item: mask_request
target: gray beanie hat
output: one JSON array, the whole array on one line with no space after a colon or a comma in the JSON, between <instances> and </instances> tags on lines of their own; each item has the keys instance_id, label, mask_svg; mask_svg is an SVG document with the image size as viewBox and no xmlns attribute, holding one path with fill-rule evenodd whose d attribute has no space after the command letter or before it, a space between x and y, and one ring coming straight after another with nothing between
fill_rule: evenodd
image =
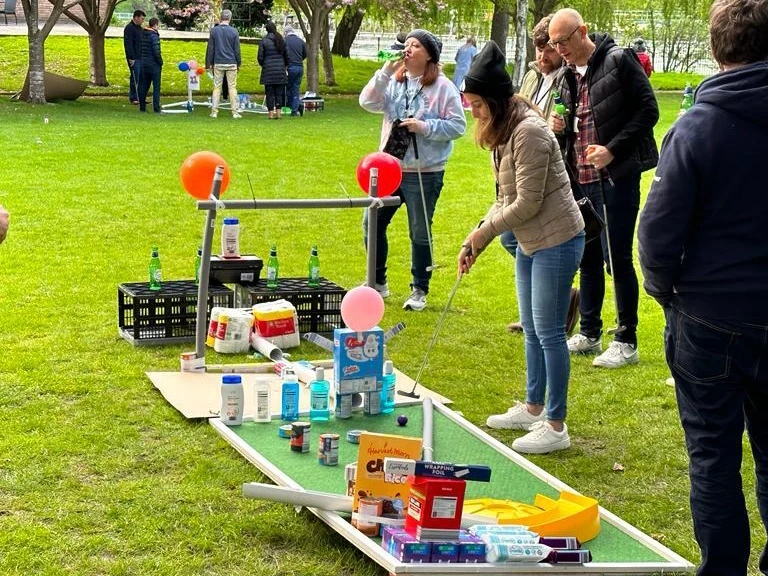
<instances>
[{"instance_id":1,"label":"gray beanie hat","mask_svg":"<svg viewBox=\"0 0 768 576\"><path fill-rule=\"evenodd\" d=\"M647 50L646 41L642 38L638 38L633 41L632 46L633 50L640 53L648 51Z\"/></svg>"},{"instance_id":2,"label":"gray beanie hat","mask_svg":"<svg viewBox=\"0 0 768 576\"><path fill-rule=\"evenodd\" d=\"M442 43L435 35L428 31L423 29L414 29L407 35L406 39L411 38L418 40L427 51L433 62L438 63L440 58L440 54L442 49Z\"/></svg>"}]
</instances>

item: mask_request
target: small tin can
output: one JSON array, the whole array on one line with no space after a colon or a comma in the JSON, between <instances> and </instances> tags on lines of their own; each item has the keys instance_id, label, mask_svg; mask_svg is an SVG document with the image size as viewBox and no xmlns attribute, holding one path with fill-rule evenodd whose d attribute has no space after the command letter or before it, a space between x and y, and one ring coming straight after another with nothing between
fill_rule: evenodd
<instances>
[{"instance_id":1,"label":"small tin can","mask_svg":"<svg viewBox=\"0 0 768 576\"><path fill-rule=\"evenodd\" d=\"M334 414L337 419L344 419L351 418L352 414L352 395L348 394L335 394L335 409Z\"/></svg>"},{"instance_id":2,"label":"small tin can","mask_svg":"<svg viewBox=\"0 0 768 576\"><path fill-rule=\"evenodd\" d=\"M318 460L319 464L327 466L334 466L338 465L339 447L339 434L331 433L325 433L319 435L318 454Z\"/></svg>"},{"instance_id":3,"label":"small tin can","mask_svg":"<svg viewBox=\"0 0 768 576\"><path fill-rule=\"evenodd\" d=\"M291 424L292 429L290 441L290 447L291 451L303 453L309 452L310 448L310 432L311 426L309 422L298 421Z\"/></svg>"},{"instance_id":4,"label":"small tin can","mask_svg":"<svg viewBox=\"0 0 768 576\"><path fill-rule=\"evenodd\" d=\"M345 466L345 479L347 483L347 496L354 496L354 491L356 478L357 468L357 463L350 463Z\"/></svg>"},{"instance_id":5,"label":"small tin can","mask_svg":"<svg viewBox=\"0 0 768 576\"><path fill-rule=\"evenodd\" d=\"M358 514L362 516L375 517L381 517L383 510L383 501L379 498L360 498L358 501ZM356 526L361 533L371 536L377 536L379 529L379 524L365 519L361 520L358 518Z\"/></svg>"},{"instance_id":6,"label":"small tin can","mask_svg":"<svg viewBox=\"0 0 768 576\"><path fill-rule=\"evenodd\" d=\"M364 413L370 415L378 415L381 411L381 393L376 391L372 392L364 392Z\"/></svg>"},{"instance_id":7,"label":"small tin can","mask_svg":"<svg viewBox=\"0 0 768 576\"><path fill-rule=\"evenodd\" d=\"M355 444L359 444L360 440L360 436L365 430L351 430L346 433L346 438L348 442Z\"/></svg>"},{"instance_id":8,"label":"small tin can","mask_svg":"<svg viewBox=\"0 0 768 576\"><path fill-rule=\"evenodd\" d=\"M278 435L280 438L284 438L288 439L291 438L292 432L292 424L286 424L282 425L278 428Z\"/></svg>"}]
</instances>

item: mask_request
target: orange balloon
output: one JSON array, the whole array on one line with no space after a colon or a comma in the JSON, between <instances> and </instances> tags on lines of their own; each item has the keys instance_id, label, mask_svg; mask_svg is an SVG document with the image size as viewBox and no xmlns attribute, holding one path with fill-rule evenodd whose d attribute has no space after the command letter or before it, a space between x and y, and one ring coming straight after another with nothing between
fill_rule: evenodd
<instances>
[{"instance_id":1,"label":"orange balloon","mask_svg":"<svg viewBox=\"0 0 768 576\"><path fill-rule=\"evenodd\" d=\"M228 187L230 179L230 170L226 161L218 154L208 151L200 151L190 155L182 164L180 168L180 180L188 194L200 200L205 200L209 199L216 166L225 166L219 195L223 196Z\"/></svg>"}]
</instances>

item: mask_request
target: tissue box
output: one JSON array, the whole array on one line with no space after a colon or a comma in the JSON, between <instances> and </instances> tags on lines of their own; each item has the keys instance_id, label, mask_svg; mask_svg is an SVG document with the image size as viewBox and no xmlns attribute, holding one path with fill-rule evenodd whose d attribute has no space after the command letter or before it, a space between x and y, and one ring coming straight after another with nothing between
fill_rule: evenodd
<instances>
[{"instance_id":1,"label":"tissue box","mask_svg":"<svg viewBox=\"0 0 768 576\"><path fill-rule=\"evenodd\" d=\"M381 391L383 378L383 350L384 346L383 329L376 327L370 330L359 333L347 328L334 330L334 377L337 394L348 394Z\"/></svg>"}]
</instances>

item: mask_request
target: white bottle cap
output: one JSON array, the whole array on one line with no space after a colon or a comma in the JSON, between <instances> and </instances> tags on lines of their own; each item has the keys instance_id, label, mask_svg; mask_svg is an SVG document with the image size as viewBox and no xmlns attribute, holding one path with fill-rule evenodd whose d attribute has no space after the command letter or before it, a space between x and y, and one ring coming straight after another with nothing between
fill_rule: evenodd
<instances>
[{"instance_id":1,"label":"white bottle cap","mask_svg":"<svg viewBox=\"0 0 768 576\"><path fill-rule=\"evenodd\" d=\"M383 371L384 375L388 375L393 374L394 369L393 367L393 363L390 359L384 362L384 367Z\"/></svg>"},{"instance_id":2,"label":"white bottle cap","mask_svg":"<svg viewBox=\"0 0 768 576\"><path fill-rule=\"evenodd\" d=\"M324 368L322 367L317 367L315 370L315 379L319 381L324 380L325 380L324 375Z\"/></svg>"}]
</instances>

